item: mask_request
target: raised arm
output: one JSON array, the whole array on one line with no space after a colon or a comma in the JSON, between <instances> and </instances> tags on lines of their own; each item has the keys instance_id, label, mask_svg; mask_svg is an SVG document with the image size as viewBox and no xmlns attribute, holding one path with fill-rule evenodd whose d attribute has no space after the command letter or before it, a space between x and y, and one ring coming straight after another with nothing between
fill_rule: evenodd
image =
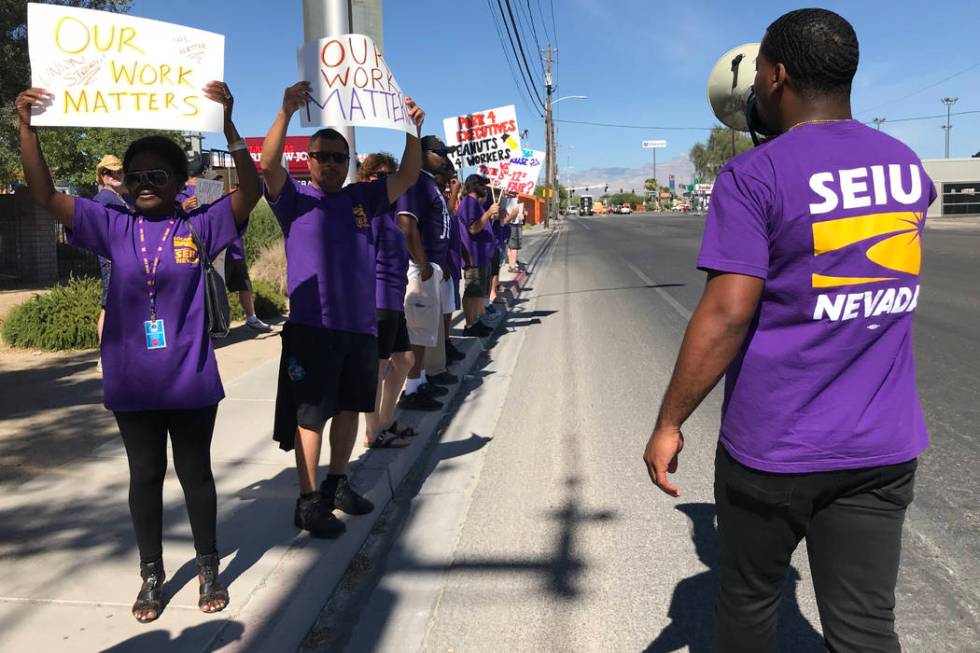
<instances>
[{"instance_id":1,"label":"raised arm","mask_svg":"<svg viewBox=\"0 0 980 653\"><path fill-rule=\"evenodd\" d=\"M272 200L277 199L287 179L287 172L283 167L281 162L284 149L286 136L289 122L293 114L307 103L307 94L312 90L309 82L301 81L285 90L281 108L263 143L261 158L261 165L266 187Z\"/></svg>"},{"instance_id":2,"label":"raised arm","mask_svg":"<svg viewBox=\"0 0 980 653\"><path fill-rule=\"evenodd\" d=\"M238 191L232 194L231 202L236 224L240 227L246 223L253 209L261 196L261 184L253 161L232 120L234 98L225 82L212 81L206 85L204 90L206 97L222 105L224 109L224 133L238 173L239 186Z\"/></svg>"},{"instance_id":3,"label":"raised arm","mask_svg":"<svg viewBox=\"0 0 980 653\"><path fill-rule=\"evenodd\" d=\"M422 160L421 146L419 138L410 134L406 134L406 142L398 170L394 174L387 176L387 190L390 203L394 203L400 196L416 183L421 170ZM406 97L407 117L414 122L420 134L425 117L425 113L411 98Z\"/></svg>"},{"instance_id":4,"label":"raised arm","mask_svg":"<svg viewBox=\"0 0 980 653\"><path fill-rule=\"evenodd\" d=\"M14 102L19 120L19 136L21 152L21 159L26 181L35 204L48 212L69 230L72 226L75 200L73 196L56 191L47 165L42 152L38 135L35 128L31 126L31 111L33 107L45 107L50 104L52 95L41 88L32 88L19 94Z\"/></svg>"},{"instance_id":5,"label":"raised arm","mask_svg":"<svg viewBox=\"0 0 980 653\"><path fill-rule=\"evenodd\" d=\"M494 202L481 216L480 218L469 225L468 229L469 233L474 235L477 234L485 228L486 224L498 214L500 208L498 203Z\"/></svg>"}]
</instances>

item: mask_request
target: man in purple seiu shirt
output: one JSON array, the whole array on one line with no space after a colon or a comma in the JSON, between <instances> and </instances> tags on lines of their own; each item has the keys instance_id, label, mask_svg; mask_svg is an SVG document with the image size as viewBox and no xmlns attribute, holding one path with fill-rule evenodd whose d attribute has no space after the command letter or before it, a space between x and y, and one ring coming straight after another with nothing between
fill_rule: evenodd
<instances>
[{"instance_id":1,"label":"man in purple seiu shirt","mask_svg":"<svg viewBox=\"0 0 980 653\"><path fill-rule=\"evenodd\" d=\"M290 116L306 104L312 86L304 80L286 89L281 108L264 142L261 158L266 197L285 235L290 313L282 333L283 344L278 387L274 437L285 451L295 448L300 493L294 513L294 525L319 538L335 538L346 528L331 512L335 507L351 515L372 512L373 504L353 490L345 474L356 436L359 413L374 410L377 381L376 256L371 219L384 213L417 180L422 159L418 137L408 133L400 167L393 174L373 182L344 185L351 153L344 137L332 128L321 129L310 137L308 162L312 183L307 187L290 178L281 161ZM329 475L317 490L317 475L323 431L327 420L331 420ZM425 113L409 98L405 98L407 117L420 129Z\"/></svg>"},{"instance_id":2,"label":"man in purple seiu shirt","mask_svg":"<svg viewBox=\"0 0 980 653\"><path fill-rule=\"evenodd\" d=\"M714 646L717 651L776 651L777 609L793 552L805 537L826 649L837 651L900 651L894 611L904 517L912 498L916 461L929 442L915 383L912 322L920 290L921 241L927 209L937 195L917 156L906 145L851 118L850 90L858 61L858 40L851 25L833 11L804 8L782 16L768 28L759 51L753 88L762 129L779 136L727 162L715 183L697 265L709 275L702 299L691 319L644 458L653 483L673 497L680 493L666 475L676 473L683 442L681 426L725 373L726 384L715 470L715 498L720 548Z\"/></svg>"}]
</instances>

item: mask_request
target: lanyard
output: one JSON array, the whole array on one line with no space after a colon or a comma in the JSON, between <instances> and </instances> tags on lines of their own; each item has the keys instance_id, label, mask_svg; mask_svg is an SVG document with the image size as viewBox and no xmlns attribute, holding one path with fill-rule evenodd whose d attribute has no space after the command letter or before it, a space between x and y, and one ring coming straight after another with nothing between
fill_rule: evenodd
<instances>
[{"instance_id":1,"label":"lanyard","mask_svg":"<svg viewBox=\"0 0 980 653\"><path fill-rule=\"evenodd\" d=\"M140 246L148 292L151 320L156 321L156 278L162 252L165 244L175 224L175 219L170 220L156 251L155 257L151 266L147 256L147 248L143 226L144 220L143 216L140 216L138 222L139 230Z\"/></svg>"}]
</instances>

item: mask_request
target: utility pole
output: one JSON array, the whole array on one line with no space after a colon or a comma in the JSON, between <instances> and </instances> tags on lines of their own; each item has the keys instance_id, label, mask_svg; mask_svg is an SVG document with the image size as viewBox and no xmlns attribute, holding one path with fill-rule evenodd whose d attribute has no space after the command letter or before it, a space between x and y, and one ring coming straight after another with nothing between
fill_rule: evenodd
<instances>
[{"instance_id":1,"label":"utility pole","mask_svg":"<svg viewBox=\"0 0 980 653\"><path fill-rule=\"evenodd\" d=\"M945 131L945 158L949 160L950 136L951 124L950 126L951 109L952 105L958 101L958 97L945 97L940 100L947 106L947 119L946 124L943 128Z\"/></svg>"},{"instance_id":2,"label":"utility pole","mask_svg":"<svg viewBox=\"0 0 980 653\"><path fill-rule=\"evenodd\" d=\"M335 36L352 33L351 19L352 15L350 0L303 0L303 29L305 42L315 41L328 36ZM352 183L356 178L356 156L355 133L354 127L336 127L337 131L343 134L348 143L350 155L347 182Z\"/></svg>"},{"instance_id":3,"label":"utility pole","mask_svg":"<svg viewBox=\"0 0 980 653\"><path fill-rule=\"evenodd\" d=\"M876 125L876 129L880 131L881 127L881 124L885 122L887 118L881 117L877 117L872 120L872 122Z\"/></svg>"},{"instance_id":4,"label":"utility pole","mask_svg":"<svg viewBox=\"0 0 980 653\"><path fill-rule=\"evenodd\" d=\"M550 228L550 221L552 205L551 195L554 191L553 186L554 180L553 153L552 108L552 50L550 44L547 49L547 71L545 76L546 92L545 119L546 142L545 181L545 229Z\"/></svg>"}]
</instances>

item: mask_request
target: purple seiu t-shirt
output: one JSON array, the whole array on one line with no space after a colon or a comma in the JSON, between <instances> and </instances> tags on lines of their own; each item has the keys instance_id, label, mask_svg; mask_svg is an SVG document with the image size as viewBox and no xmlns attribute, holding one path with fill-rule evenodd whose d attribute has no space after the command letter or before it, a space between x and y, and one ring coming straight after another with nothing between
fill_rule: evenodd
<instances>
[{"instance_id":1,"label":"purple seiu t-shirt","mask_svg":"<svg viewBox=\"0 0 980 653\"><path fill-rule=\"evenodd\" d=\"M76 198L69 243L113 260L112 282L109 287L102 344L104 403L110 410L121 411L187 409L214 405L224 397L211 340L206 331L205 290L199 254L186 221L180 218L163 245L155 283L157 318L164 321L167 346L162 349L148 350L144 322L150 319L148 286L140 244L139 216L121 212L86 199ZM229 197L188 213L176 213L192 223L212 259L241 233L235 223ZM143 224L148 261L151 267L169 223L169 219L145 218Z\"/></svg>"},{"instance_id":2,"label":"purple seiu t-shirt","mask_svg":"<svg viewBox=\"0 0 980 653\"><path fill-rule=\"evenodd\" d=\"M489 219L481 230L474 234L468 230L470 226L479 221L482 216L486 211L481 202L467 194L460 203L459 214L469 233L469 251L473 265L477 267L485 266L491 263L496 246L492 225L493 221Z\"/></svg>"},{"instance_id":3,"label":"purple seiu t-shirt","mask_svg":"<svg viewBox=\"0 0 980 653\"><path fill-rule=\"evenodd\" d=\"M104 206L110 207L122 212L130 212L130 204L127 196L122 196L107 188L102 188L92 197L92 201L96 202Z\"/></svg>"},{"instance_id":4,"label":"purple seiu t-shirt","mask_svg":"<svg viewBox=\"0 0 980 653\"><path fill-rule=\"evenodd\" d=\"M408 215L416 219L424 251L429 261L440 266L444 270L449 268L448 253L451 230L451 219L445 198L432 175L424 170L420 172L416 183L396 200L396 215L403 214Z\"/></svg>"},{"instance_id":5,"label":"purple seiu t-shirt","mask_svg":"<svg viewBox=\"0 0 980 653\"><path fill-rule=\"evenodd\" d=\"M928 435L916 389L911 327L920 287L921 240L928 206L935 198L934 187L915 154L901 142L854 121L802 126L734 159L723 168L714 186L698 266L702 269L756 276L766 280L757 316L739 354L727 371L720 440L733 457L751 468L780 473L816 472L896 464L916 458L928 445Z\"/></svg>"},{"instance_id":6,"label":"purple seiu t-shirt","mask_svg":"<svg viewBox=\"0 0 980 653\"><path fill-rule=\"evenodd\" d=\"M376 308L404 312L404 301L407 285L407 272L410 259L405 236L397 223L397 216L391 210L372 219L372 228L374 232L376 251Z\"/></svg>"},{"instance_id":7,"label":"purple seiu t-shirt","mask_svg":"<svg viewBox=\"0 0 980 653\"><path fill-rule=\"evenodd\" d=\"M464 250L468 255L471 242L466 223L459 212L459 206L457 210L454 216L453 216L457 224L457 229L459 236L459 251L461 266L465 263L463 256Z\"/></svg>"},{"instance_id":8,"label":"purple seiu t-shirt","mask_svg":"<svg viewBox=\"0 0 980 653\"><path fill-rule=\"evenodd\" d=\"M463 238L463 232L466 228L461 228L457 215L456 213L450 214L450 231L449 244L447 252L447 262L449 266L448 272L453 279L459 280L462 276L462 270L463 260L462 256Z\"/></svg>"},{"instance_id":9,"label":"purple seiu t-shirt","mask_svg":"<svg viewBox=\"0 0 980 653\"><path fill-rule=\"evenodd\" d=\"M371 220L389 209L386 180L351 184L335 193L324 193L312 185L303 185L288 176L279 195L273 202L265 188L266 197L284 233L287 262L287 287L290 299L290 322L354 333L377 334L375 283L376 252Z\"/></svg>"},{"instance_id":10,"label":"purple seiu t-shirt","mask_svg":"<svg viewBox=\"0 0 980 653\"><path fill-rule=\"evenodd\" d=\"M236 238L226 247L225 254L226 258L232 260L244 260L245 257L244 252L244 246L242 238Z\"/></svg>"}]
</instances>

